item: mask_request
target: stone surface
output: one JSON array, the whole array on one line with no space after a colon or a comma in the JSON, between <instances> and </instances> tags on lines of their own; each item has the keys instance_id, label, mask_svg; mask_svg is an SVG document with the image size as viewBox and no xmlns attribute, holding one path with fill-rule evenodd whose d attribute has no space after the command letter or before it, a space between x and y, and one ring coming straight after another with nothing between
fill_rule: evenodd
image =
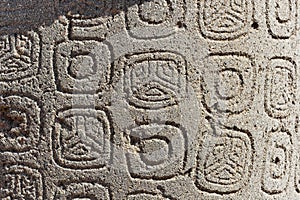
<instances>
[{"instance_id":1,"label":"stone surface","mask_svg":"<svg viewBox=\"0 0 300 200\"><path fill-rule=\"evenodd\" d=\"M295 0L140 0L53 0L43 1L2 0L0 4L0 194L0 200L61 200L65 199L82 200L153 200L262 199L290 199L295 200L300 198L299 121L299 33L299 2Z\"/></svg>"}]
</instances>

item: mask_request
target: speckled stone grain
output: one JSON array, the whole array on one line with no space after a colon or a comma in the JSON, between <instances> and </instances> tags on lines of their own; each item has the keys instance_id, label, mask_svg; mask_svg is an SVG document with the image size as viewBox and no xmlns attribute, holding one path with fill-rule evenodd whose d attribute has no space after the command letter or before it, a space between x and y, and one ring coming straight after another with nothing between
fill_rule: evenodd
<instances>
[{"instance_id":1,"label":"speckled stone grain","mask_svg":"<svg viewBox=\"0 0 300 200\"><path fill-rule=\"evenodd\" d=\"M212 200L286 200L296 200L300 198L299 89L299 1L294 0L72 0L0 1L0 199L7 200Z\"/></svg>"}]
</instances>

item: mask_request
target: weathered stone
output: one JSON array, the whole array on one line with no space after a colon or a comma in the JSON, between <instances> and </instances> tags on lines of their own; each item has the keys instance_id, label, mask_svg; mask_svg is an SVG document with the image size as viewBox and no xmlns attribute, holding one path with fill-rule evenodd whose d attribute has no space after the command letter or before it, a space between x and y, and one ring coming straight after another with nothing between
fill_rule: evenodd
<instances>
[{"instance_id":1,"label":"weathered stone","mask_svg":"<svg viewBox=\"0 0 300 200\"><path fill-rule=\"evenodd\" d=\"M298 110L299 27L299 2L295 0L146 0L59 0L39 1L5 0L0 3L0 192L0 199L39 200L71 199L94 200L141 200L256 199L300 199L299 121Z\"/></svg>"}]
</instances>

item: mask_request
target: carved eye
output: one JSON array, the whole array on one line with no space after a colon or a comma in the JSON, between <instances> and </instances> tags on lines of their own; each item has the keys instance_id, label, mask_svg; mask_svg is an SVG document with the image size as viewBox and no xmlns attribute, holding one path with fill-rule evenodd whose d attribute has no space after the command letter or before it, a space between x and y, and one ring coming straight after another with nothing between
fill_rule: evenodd
<instances>
[{"instance_id":1,"label":"carved eye","mask_svg":"<svg viewBox=\"0 0 300 200\"><path fill-rule=\"evenodd\" d=\"M97 70L96 61L94 57L91 53L87 53L85 54L80 54L74 55L72 59L70 60L70 64L68 69L71 76L76 79L84 79L96 74Z\"/></svg>"},{"instance_id":2,"label":"carved eye","mask_svg":"<svg viewBox=\"0 0 300 200\"><path fill-rule=\"evenodd\" d=\"M239 95L239 94L242 90L243 86L243 82L242 75L238 70L231 69L227 69L222 71L221 71L219 75L219 79L216 84L216 91L220 98L229 99L233 98Z\"/></svg>"}]
</instances>

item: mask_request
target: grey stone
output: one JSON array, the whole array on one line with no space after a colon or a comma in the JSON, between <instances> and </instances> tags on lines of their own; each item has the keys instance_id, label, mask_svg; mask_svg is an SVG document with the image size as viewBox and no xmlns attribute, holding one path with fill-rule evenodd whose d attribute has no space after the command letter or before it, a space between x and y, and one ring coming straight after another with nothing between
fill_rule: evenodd
<instances>
[{"instance_id":1,"label":"grey stone","mask_svg":"<svg viewBox=\"0 0 300 200\"><path fill-rule=\"evenodd\" d=\"M295 0L227 0L61 0L39 1L3 0L0 5L0 199L41 200L61 200L65 199L84 200L139 200L262 199L300 199L300 189L298 76L299 56L299 2Z\"/></svg>"}]
</instances>

